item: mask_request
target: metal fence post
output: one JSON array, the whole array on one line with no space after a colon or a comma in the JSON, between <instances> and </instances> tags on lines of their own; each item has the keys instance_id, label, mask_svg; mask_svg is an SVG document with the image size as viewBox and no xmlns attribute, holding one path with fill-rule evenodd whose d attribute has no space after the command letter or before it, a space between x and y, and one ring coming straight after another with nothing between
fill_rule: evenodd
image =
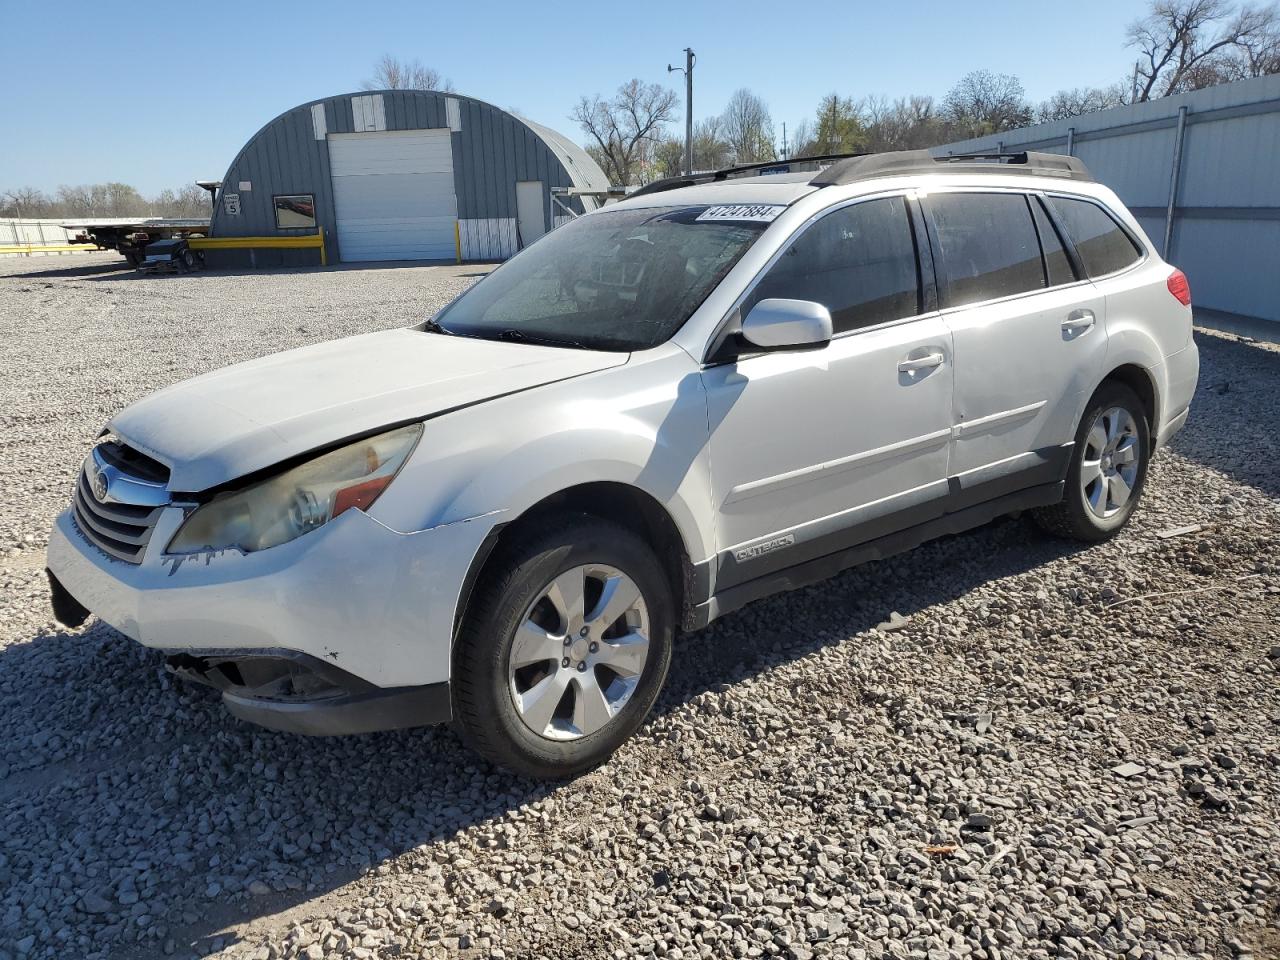
<instances>
[{"instance_id":1,"label":"metal fence post","mask_svg":"<svg viewBox=\"0 0 1280 960\"><path fill-rule=\"evenodd\" d=\"M1066 154L1069 156L1074 156L1075 127L1070 127L1067 132L1066 143Z\"/></svg>"},{"instance_id":2,"label":"metal fence post","mask_svg":"<svg viewBox=\"0 0 1280 960\"><path fill-rule=\"evenodd\" d=\"M1179 109L1174 145L1171 174L1162 257L1169 260L1174 227L1184 141L1187 112L1187 108L1184 104Z\"/></svg>"}]
</instances>

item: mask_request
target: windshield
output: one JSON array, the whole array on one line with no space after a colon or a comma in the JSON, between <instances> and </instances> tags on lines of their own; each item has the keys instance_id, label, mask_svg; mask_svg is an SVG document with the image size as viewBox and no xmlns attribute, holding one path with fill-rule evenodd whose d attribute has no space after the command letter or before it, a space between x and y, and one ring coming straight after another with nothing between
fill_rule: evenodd
<instances>
[{"instance_id":1,"label":"windshield","mask_svg":"<svg viewBox=\"0 0 1280 960\"><path fill-rule=\"evenodd\" d=\"M758 207L716 207L698 206L606 211L585 216L559 227L484 278L436 317L431 327L459 335L620 351L644 349L667 341L684 323L782 208L770 206L767 219ZM733 210L753 219L732 220Z\"/></svg>"}]
</instances>

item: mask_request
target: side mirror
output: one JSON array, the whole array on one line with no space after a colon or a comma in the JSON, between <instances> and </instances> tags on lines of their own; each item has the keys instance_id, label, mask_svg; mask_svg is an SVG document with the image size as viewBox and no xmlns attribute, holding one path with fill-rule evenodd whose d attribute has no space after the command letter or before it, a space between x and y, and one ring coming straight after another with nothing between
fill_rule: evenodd
<instances>
[{"instance_id":1,"label":"side mirror","mask_svg":"<svg viewBox=\"0 0 1280 960\"><path fill-rule=\"evenodd\" d=\"M811 301L791 299L772 298L759 301L751 309L742 322L741 333L743 338L756 347L769 351L815 349L824 346L831 340L833 333L832 320L828 309L821 304Z\"/></svg>"}]
</instances>

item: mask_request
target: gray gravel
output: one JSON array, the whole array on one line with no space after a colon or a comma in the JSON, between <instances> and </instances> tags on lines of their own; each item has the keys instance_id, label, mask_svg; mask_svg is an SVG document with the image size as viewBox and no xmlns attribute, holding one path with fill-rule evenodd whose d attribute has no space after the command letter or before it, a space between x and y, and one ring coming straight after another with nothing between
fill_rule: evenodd
<instances>
[{"instance_id":1,"label":"gray gravel","mask_svg":"<svg viewBox=\"0 0 1280 960\"><path fill-rule=\"evenodd\" d=\"M1087 551L1048 539L1015 518L751 607L681 642L657 715L608 766L571 784L548 788L490 769L466 752L447 728L326 741L260 731L227 717L213 694L168 679L157 656L97 623L69 633L50 622L42 571L46 532L99 425L121 405L163 384L238 359L417 318L470 282L467 267L135 278L109 256L0 262L0 445L0 776L0 958L239 957L851 957L936 958L1280 956L1280 628L1280 350L1202 333L1203 382L1189 427L1153 467L1143 508L1123 536ZM1197 524L1204 528L1162 540L1158 533Z\"/></svg>"}]
</instances>

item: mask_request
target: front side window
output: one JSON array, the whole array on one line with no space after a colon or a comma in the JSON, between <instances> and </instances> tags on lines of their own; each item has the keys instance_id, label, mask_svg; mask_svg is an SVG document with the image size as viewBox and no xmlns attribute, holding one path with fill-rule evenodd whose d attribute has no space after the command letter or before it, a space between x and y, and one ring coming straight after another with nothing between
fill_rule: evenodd
<instances>
[{"instance_id":1,"label":"front side window","mask_svg":"<svg viewBox=\"0 0 1280 960\"><path fill-rule=\"evenodd\" d=\"M818 220L796 238L756 286L742 308L743 317L759 300L774 298L809 300L823 304L831 313L834 332L838 333L920 314L918 271L914 241L905 199L899 196L865 201L836 210Z\"/></svg>"},{"instance_id":2,"label":"front side window","mask_svg":"<svg viewBox=\"0 0 1280 960\"><path fill-rule=\"evenodd\" d=\"M1045 288L1046 280L1039 242L1026 197L1016 193L941 193L930 195L928 201L937 233L940 257L940 295L944 306L954 307Z\"/></svg>"},{"instance_id":3,"label":"front side window","mask_svg":"<svg viewBox=\"0 0 1280 960\"><path fill-rule=\"evenodd\" d=\"M652 348L673 336L782 209L768 205L735 205L606 210L576 219L542 237L466 292L436 317L436 325L446 333L483 338L622 351Z\"/></svg>"},{"instance_id":4,"label":"front side window","mask_svg":"<svg viewBox=\"0 0 1280 960\"><path fill-rule=\"evenodd\" d=\"M277 228L282 229L316 227L314 195L286 195L273 197Z\"/></svg>"},{"instance_id":5,"label":"front side window","mask_svg":"<svg viewBox=\"0 0 1280 960\"><path fill-rule=\"evenodd\" d=\"M1118 271L1137 262L1142 257L1142 251L1112 217L1096 204L1085 200L1052 195L1050 201L1063 222L1091 279Z\"/></svg>"}]
</instances>

